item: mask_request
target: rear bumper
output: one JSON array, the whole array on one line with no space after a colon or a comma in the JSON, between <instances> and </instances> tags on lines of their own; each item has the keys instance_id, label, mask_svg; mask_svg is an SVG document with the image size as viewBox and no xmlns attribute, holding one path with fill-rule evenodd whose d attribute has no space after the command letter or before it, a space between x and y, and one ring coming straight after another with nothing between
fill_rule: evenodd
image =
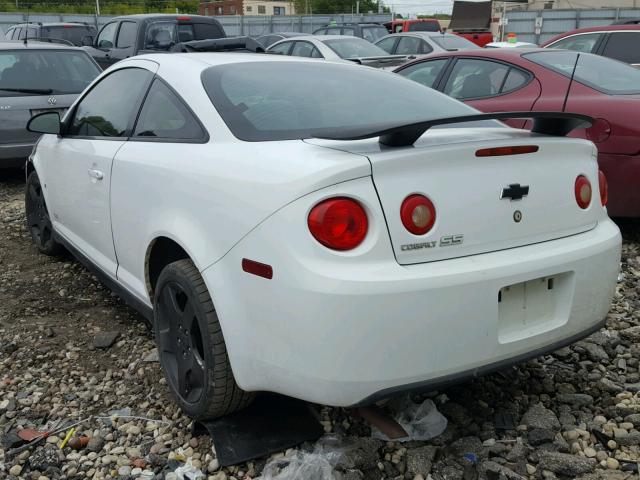
<instances>
[{"instance_id":1,"label":"rear bumper","mask_svg":"<svg viewBox=\"0 0 640 480\"><path fill-rule=\"evenodd\" d=\"M599 154L598 159L599 166L607 178L609 187L609 199L607 207L609 214L614 217L640 217L640 156L615 155L607 154Z\"/></svg>"},{"instance_id":2,"label":"rear bumper","mask_svg":"<svg viewBox=\"0 0 640 480\"><path fill-rule=\"evenodd\" d=\"M239 385L246 390L268 390L319 403L340 406L348 406L381 398L404 390L428 388L521 361L585 336L599 327L606 316L617 281L621 243L620 231L608 217L589 232L515 249L404 267L393 260L362 266L345 261L327 265L317 259L301 258L293 245L283 245L282 232L274 216L251 233L218 262L203 272L221 323L234 374ZM497 293L505 287L548 277L558 278L558 301L542 320L519 324L501 314ZM257 258L262 261L267 261L275 268L272 281L242 272L242 258Z\"/></svg>"},{"instance_id":3,"label":"rear bumper","mask_svg":"<svg viewBox=\"0 0 640 480\"><path fill-rule=\"evenodd\" d=\"M7 144L0 144L0 168L14 168L23 167L27 159L31 153L36 142L31 143Z\"/></svg>"}]
</instances>

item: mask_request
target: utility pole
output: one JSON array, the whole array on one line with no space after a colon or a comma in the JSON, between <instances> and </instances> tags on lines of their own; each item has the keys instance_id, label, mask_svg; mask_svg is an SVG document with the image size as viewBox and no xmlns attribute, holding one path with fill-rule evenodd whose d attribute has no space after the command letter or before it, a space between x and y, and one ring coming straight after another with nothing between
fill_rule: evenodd
<instances>
[{"instance_id":1,"label":"utility pole","mask_svg":"<svg viewBox=\"0 0 640 480\"><path fill-rule=\"evenodd\" d=\"M359 7L360 1L358 0L356 2L356 15L359 15L360 14Z\"/></svg>"},{"instance_id":2,"label":"utility pole","mask_svg":"<svg viewBox=\"0 0 640 480\"><path fill-rule=\"evenodd\" d=\"M96 15L99 16L100 14L100 7L99 0L96 0Z\"/></svg>"}]
</instances>

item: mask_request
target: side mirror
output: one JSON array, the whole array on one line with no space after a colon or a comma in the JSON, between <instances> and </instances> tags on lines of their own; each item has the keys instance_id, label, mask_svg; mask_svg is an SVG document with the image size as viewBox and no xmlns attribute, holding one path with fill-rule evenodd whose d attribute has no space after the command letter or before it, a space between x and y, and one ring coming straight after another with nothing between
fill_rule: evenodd
<instances>
[{"instance_id":1,"label":"side mirror","mask_svg":"<svg viewBox=\"0 0 640 480\"><path fill-rule=\"evenodd\" d=\"M94 40L93 36L89 35L85 35L87 36L82 37L81 41L81 45L84 46L93 46Z\"/></svg>"},{"instance_id":2,"label":"side mirror","mask_svg":"<svg viewBox=\"0 0 640 480\"><path fill-rule=\"evenodd\" d=\"M109 49L113 48L113 44L111 41L107 40L101 40L98 44L98 48L103 49Z\"/></svg>"},{"instance_id":3,"label":"side mirror","mask_svg":"<svg viewBox=\"0 0 640 480\"><path fill-rule=\"evenodd\" d=\"M61 128L60 116L58 112L44 112L32 117L27 124L27 130L34 133L53 134L59 135Z\"/></svg>"}]
</instances>

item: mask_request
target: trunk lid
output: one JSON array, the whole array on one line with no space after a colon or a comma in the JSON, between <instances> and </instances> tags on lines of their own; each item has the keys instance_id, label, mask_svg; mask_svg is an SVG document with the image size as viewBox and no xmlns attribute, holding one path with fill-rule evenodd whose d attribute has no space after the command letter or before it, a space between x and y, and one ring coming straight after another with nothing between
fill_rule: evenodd
<instances>
[{"instance_id":1,"label":"trunk lid","mask_svg":"<svg viewBox=\"0 0 640 480\"><path fill-rule=\"evenodd\" d=\"M384 212L396 259L400 264L407 265L466 256L512 248L568 236L592 229L602 214L598 190L598 170L593 146L588 142L572 139L542 136L507 128L437 128L429 131L413 147L397 148L382 147L374 140L344 142L317 140L312 142L367 156L371 162L373 178ZM402 224L400 210L403 200L414 193L426 195L435 205L436 221L431 231L421 236L412 235ZM516 155L476 157L478 149L520 145L534 145L539 147L538 152ZM590 208L581 210L576 203L574 188L577 175L587 175L592 185L593 195ZM529 187L528 195L518 201L501 197L504 190L515 184Z\"/></svg>"},{"instance_id":2,"label":"trunk lid","mask_svg":"<svg viewBox=\"0 0 640 480\"><path fill-rule=\"evenodd\" d=\"M73 102L77 98L77 94L65 95L26 95L19 93L13 95L0 97L0 144L13 144L30 143L34 142L41 135L27 131L26 126L31 117L37 114L48 111L58 111L62 117L64 112ZM0 89L0 95L4 93Z\"/></svg>"}]
</instances>

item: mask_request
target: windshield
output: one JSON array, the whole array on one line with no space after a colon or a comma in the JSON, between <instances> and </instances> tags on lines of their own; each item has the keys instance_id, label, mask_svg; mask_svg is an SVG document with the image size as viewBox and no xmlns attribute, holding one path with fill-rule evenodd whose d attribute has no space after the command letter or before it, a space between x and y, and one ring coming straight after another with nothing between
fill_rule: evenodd
<instances>
[{"instance_id":1,"label":"windshield","mask_svg":"<svg viewBox=\"0 0 640 480\"><path fill-rule=\"evenodd\" d=\"M556 51L551 50L523 55L529 60L570 78L575 69L573 79L603 93L614 95L635 94L640 94L640 70L622 62L605 57L590 54L571 51Z\"/></svg>"},{"instance_id":2,"label":"windshield","mask_svg":"<svg viewBox=\"0 0 640 480\"><path fill-rule=\"evenodd\" d=\"M377 46L372 44L365 40L355 37L346 37L338 39L324 40L322 41L333 50L339 57L344 59L368 57L386 56L390 55L388 53Z\"/></svg>"},{"instance_id":3,"label":"windshield","mask_svg":"<svg viewBox=\"0 0 640 480\"><path fill-rule=\"evenodd\" d=\"M441 36L431 36L430 39L431 40L443 49L449 50L476 49L480 47L472 42L464 38L457 35L445 34Z\"/></svg>"},{"instance_id":4,"label":"windshield","mask_svg":"<svg viewBox=\"0 0 640 480\"><path fill-rule=\"evenodd\" d=\"M67 25L63 26L57 26L41 27L41 38L60 39L71 42L72 44L80 46L84 37L89 36L95 37L96 33L96 29L92 26L76 25Z\"/></svg>"},{"instance_id":5,"label":"windshield","mask_svg":"<svg viewBox=\"0 0 640 480\"><path fill-rule=\"evenodd\" d=\"M375 26L365 26L361 27L362 29L362 34L364 39L370 42L374 42L385 36L389 33L385 27L381 25Z\"/></svg>"},{"instance_id":6,"label":"windshield","mask_svg":"<svg viewBox=\"0 0 640 480\"><path fill-rule=\"evenodd\" d=\"M266 141L310 138L345 129L363 129L368 131L384 127L398 126L425 120L477 113L474 109L443 94L397 75L362 67L331 63L287 62L285 75L281 61L227 64L211 67L203 72L202 79L207 94L229 128L237 138L247 141Z\"/></svg>"},{"instance_id":7,"label":"windshield","mask_svg":"<svg viewBox=\"0 0 640 480\"><path fill-rule=\"evenodd\" d=\"M100 72L99 68L90 58L87 54L81 51L49 50L26 50L22 51L0 51L0 96L23 96L27 94L63 94L80 93Z\"/></svg>"}]
</instances>

